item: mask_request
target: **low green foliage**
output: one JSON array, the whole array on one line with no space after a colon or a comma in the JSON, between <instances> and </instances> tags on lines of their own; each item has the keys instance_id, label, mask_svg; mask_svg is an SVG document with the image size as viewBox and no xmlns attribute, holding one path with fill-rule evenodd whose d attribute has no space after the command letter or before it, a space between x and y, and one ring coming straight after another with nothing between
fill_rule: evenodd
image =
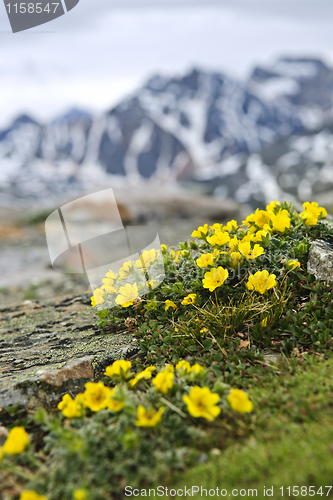
<instances>
[{"instance_id":1,"label":"low green foliage","mask_svg":"<svg viewBox=\"0 0 333 500\"><path fill-rule=\"evenodd\" d=\"M194 240L182 243L174 250L164 247L163 252L166 276L162 284L132 306L104 309L103 300L98 306L99 325L102 329L110 321L121 323L127 318L133 320L130 329L140 343L141 360L150 363L170 362L176 363L183 358L194 360L212 368L218 375L223 374L226 383L244 386L244 375L252 376L258 369L262 370L265 350L269 349L290 357L297 351L305 357L311 352L324 352L332 343L333 293L333 283L315 281L315 276L307 274L308 249L315 238L333 239L333 226L322 220L308 220L314 225L307 225L303 215L296 212L289 203L277 204L273 201L266 211L257 211L246 219L247 226L237 227L235 220L226 225L204 226L193 232ZM268 272L276 286L265 289L263 293L248 289L249 277L264 270ZM206 273L221 267L229 272L227 279L212 291L204 287ZM211 262L203 267L197 264L201 256L212 258ZM215 244L213 238L221 234L227 242L221 246ZM184 298L195 293L193 303L183 304ZM316 211L324 210L311 205ZM237 255L232 259L232 249Z\"/></svg>"},{"instance_id":2,"label":"low green foliage","mask_svg":"<svg viewBox=\"0 0 333 500\"><path fill-rule=\"evenodd\" d=\"M43 453L37 453L32 447L13 459L10 454L4 455L3 466L29 481L26 487L47 496L48 500L73 499L77 490L85 492L85 498L97 500L121 497L125 485L142 486L161 479L171 471L183 470L201 460L217 442L225 442L226 438L245 436L253 429L252 415L241 415L250 411L253 406L243 391L241 405L229 398L230 387L223 383L214 373L199 366L182 363L175 369L168 364L152 378L155 367L151 367L133 377L133 373L129 372L130 362L116 363L105 372L109 374L103 382L87 384L85 393L78 396L74 402L67 394L59 405L64 415L49 414L41 408L36 412L35 421L45 432ZM11 465L16 463L16 471Z\"/></svg>"},{"instance_id":3,"label":"low green foliage","mask_svg":"<svg viewBox=\"0 0 333 500\"><path fill-rule=\"evenodd\" d=\"M206 225L193 232L191 241L181 243L176 250L163 246L162 252L146 251L138 261L124 264L117 275L110 270L92 298L101 330L111 322L115 327L127 328L138 340L140 351L133 363L123 360L108 368L100 382L86 385L86 392L74 398L66 394L58 407L63 413L50 414L40 409L35 416L35 427L28 429L33 437L32 447L17 457L4 456L4 469L18 475L18 488L33 488L51 500L95 500L123 498L125 485L142 488L161 481L177 484L175 472L182 473L179 483L228 488L239 486L294 486L296 479L303 485L319 485L321 480L329 481L330 466L326 464L321 473L311 474L309 469L317 467L320 453L329 453L327 446L332 434L328 422L333 390L331 347L333 335L333 282L318 282L306 272L310 243L317 238L333 239L333 227L324 220L326 212L315 204L305 203L303 212L299 215L289 203L272 202L265 211L257 211L246 219L241 228L235 223ZM309 457L311 448L315 453L303 470L293 466L294 478L284 470L291 463L285 456L289 448L295 460L300 460L302 450ZM304 430L309 437L309 446L304 442L298 451L294 445L296 437L301 440ZM321 420L326 443L318 444L319 424ZM144 264L149 268L150 281L146 283ZM166 276L161 284L155 287L163 278L162 257ZM30 500L45 500L37 495Z\"/></svg>"},{"instance_id":4,"label":"low green foliage","mask_svg":"<svg viewBox=\"0 0 333 500\"><path fill-rule=\"evenodd\" d=\"M179 477L174 476L167 481L168 486L176 489L200 485L204 488L225 489L230 493L235 487L239 490L257 489L257 499L268 498L263 493L265 489L273 487L274 498L289 498L287 486L294 486L305 487L315 486L314 490L320 492L315 497L326 497L329 489L324 486L332 486L333 468L333 456L331 447L333 443L332 413L333 399L333 360L331 356L327 362L318 358L307 361L292 373L285 373L278 376L271 374L258 379L249 392L256 408L258 421L254 435L240 443L231 443L223 452L217 450L214 460L191 469ZM330 491L329 498L333 497L333 486ZM253 496L247 494L245 498ZM282 485L284 494L282 497Z\"/></svg>"}]
</instances>

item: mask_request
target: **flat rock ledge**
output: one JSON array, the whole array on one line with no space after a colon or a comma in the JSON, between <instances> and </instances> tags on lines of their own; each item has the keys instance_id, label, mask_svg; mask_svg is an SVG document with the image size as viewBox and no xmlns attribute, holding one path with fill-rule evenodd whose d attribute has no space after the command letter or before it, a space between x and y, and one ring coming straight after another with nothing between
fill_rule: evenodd
<instances>
[{"instance_id":1,"label":"flat rock ledge","mask_svg":"<svg viewBox=\"0 0 333 500\"><path fill-rule=\"evenodd\" d=\"M323 240L315 240L311 245L309 252L309 257L308 262L307 269L310 274L314 274L317 280L329 281L333 281L333 245L331 242Z\"/></svg>"},{"instance_id":2,"label":"flat rock ledge","mask_svg":"<svg viewBox=\"0 0 333 500\"><path fill-rule=\"evenodd\" d=\"M112 325L100 332L95 325L96 318L90 303L90 295L86 294L80 296L68 296L55 299L42 303L28 301L17 306L0 308L0 419L5 406L10 406L18 403L28 410L42 406L51 408L56 406L64 393L68 392L74 396L83 390L86 382L96 380L114 360L129 358L136 355L139 349L136 341L124 325L116 327Z\"/></svg>"}]
</instances>

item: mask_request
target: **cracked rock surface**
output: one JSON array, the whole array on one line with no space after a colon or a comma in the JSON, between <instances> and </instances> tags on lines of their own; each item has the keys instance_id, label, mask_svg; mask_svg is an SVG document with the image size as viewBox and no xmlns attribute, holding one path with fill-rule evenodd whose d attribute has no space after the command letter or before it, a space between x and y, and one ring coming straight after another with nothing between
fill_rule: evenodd
<instances>
[{"instance_id":1,"label":"cracked rock surface","mask_svg":"<svg viewBox=\"0 0 333 500\"><path fill-rule=\"evenodd\" d=\"M48 407L55 406L64 393L69 392L73 396L84 389L84 384L97 378L107 366L117 359L128 358L138 353L138 345L124 325L111 326L101 331L96 328L94 311L90 304L90 295L84 294L79 296L67 296L41 303L29 301L12 307L7 306L0 308L0 408L18 403L31 410L41 405Z\"/></svg>"},{"instance_id":2,"label":"cracked rock surface","mask_svg":"<svg viewBox=\"0 0 333 500\"><path fill-rule=\"evenodd\" d=\"M333 281L333 243L328 241L322 240L315 240L311 245L309 253L309 256L307 268L308 272L315 275L317 280Z\"/></svg>"}]
</instances>

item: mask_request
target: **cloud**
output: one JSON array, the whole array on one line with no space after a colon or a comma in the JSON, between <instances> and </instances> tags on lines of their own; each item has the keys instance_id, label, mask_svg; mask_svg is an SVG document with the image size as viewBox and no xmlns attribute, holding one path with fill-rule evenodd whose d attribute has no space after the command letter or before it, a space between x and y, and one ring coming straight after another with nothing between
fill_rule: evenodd
<instances>
[{"instance_id":1,"label":"cloud","mask_svg":"<svg viewBox=\"0 0 333 500\"><path fill-rule=\"evenodd\" d=\"M333 11L333 2L322 0L218 0L81 0L75 9L57 20L33 31L54 31L54 33L32 34L0 35L0 80L1 84L0 101L1 116L7 118L25 110L45 119L73 105L99 109L107 109L149 77L153 73L160 72L168 74L181 73L194 66L227 72L243 78L254 64L268 61L282 54L319 56L333 61L333 44L331 22ZM0 16L0 28L8 31L8 27Z\"/></svg>"}]
</instances>

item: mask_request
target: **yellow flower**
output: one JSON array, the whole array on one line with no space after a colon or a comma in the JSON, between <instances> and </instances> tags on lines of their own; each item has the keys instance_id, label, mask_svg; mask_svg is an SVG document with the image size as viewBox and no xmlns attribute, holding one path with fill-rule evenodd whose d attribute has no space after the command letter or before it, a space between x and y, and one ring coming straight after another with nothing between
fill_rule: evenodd
<instances>
[{"instance_id":1,"label":"yellow flower","mask_svg":"<svg viewBox=\"0 0 333 500\"><path fill-rule=\"evenodd\" d=\"M215 223L211 226L209 226L211 230L213 230L215 232L221 231L222 229L222 224L218 223Z\"/></svg>"},{"instance_id":2,"label":"yellow flower","mask_svg":"<svg viewBox=\"0 0 333 500\"><path fill-rule=\"evenodd\" d=\"M170 364L166 364L163 370L165 372L170 372L174 373L174 366Z\"/></svg>"},{"instance_id":3,"label":"yellow flower","mask_svg":"<svg viewBox=\"0 0 333 500\"><path fill-rule=\"evenodd\" d=\"M273 229L279 232L283 232L288 228L289 230L290 226L290 219L289 214L287 210L282 210L275 214L271 213L271 220L273 225Z\"/></svg>"},{"instance_id":4,"label":"yellow flower","mask_svg":"<svg viewBox=\"0 0 333 500\"><path fill-rule=\"evenodd\" d=\"M253 233L249 229L246 234L242 239L240 243L249 242L251 242L254 238L255 237Z\"/></svg>"},{"instance_id":5,"label":"yellow flower","mask_svg":"<svg viewBox=\"0 0 333 500\"><path fill-rule=\"evenodd\" d=\"M319 208L318 203L314 202L310 203L311 202L307 202L303 203L303 211L300 215L302 219L303 217L301 216L305 213L312 213L315 218L324 218L327 216L327 212L324 207L320 207Z\"/></svg>"},{"instance_id":6,"label":"yellow flower","mask_svg":"<svg viewBox=\"0 0 333 500\"><path fill-rule=\"evenodd\" d=\"M205 371L204 367L203 367L197 363L195 363L191 368L191 372L197 374L203 374Z\"/></svg>"},{"instance_id":7,"label":"yellow flower","mask_svg":"<svg viewBox=\"0 0 333 500\"><path fill-rule=\"evenodd\" d=\"M251 243L249 242L239 243L239 250L240 252L246 259L251 260L256 258L264 253L264 248L257 244L254 245L253 249L251 249Z\"/></svg>"},{"instance_id":8,"label":"yellow flower","mask_svg":"<svg viewBox=\"0 0 333 500\"><path fill-rule=\"evenodd\" d=\"M262 241L264 237L271 235L269 234L271 233L263 229L256 232L256 233L253 237L252 241L256 242L257 241Z\"/></svg>"},{"instance_id":9,"label":"yellow flower","mask_svg":"<svg viewBox=\"0 0 333 500\"><path fill-rule=\"evenodd\" d=\"M157 368L154 366L149 366L144 370L140 372L131 380L129 382L130 387L132 387L137 384L140 380L144 379L146 380L151 378L152 376L152 372Z\"/></svg>"},{"instance_id":10,"label":"yellow flower","mask_svg":"<svg viewBox=\"0 0 333 500\"><path fill-rule=\"evenodd\" d=\"M77 396L74 401L69 394L65 394L62 399L62 401L57 405L58 409L62 411L63 415L67 418L78 418L82 416L82 402L83 396L82 394L78 396Z\"/></svg>"},{"instance_id":11,"label":"yellow flower","mask_svg":"<svg viewBox=\"0 0 333 500\"><path fill-rule=\"evenodd\" d=\"M179 262L180 261L180 257L186 253L186 251L180 251L182 250L177 251L177 253L173 250L171 250L172 257L174 258L175 262Z\"/></svg>"},{"instance_id":12,"label":"yellow flower","mask_svg":"<svg viewBox=\"0 0 333 500\"><path fill-rule=\"evenodd\" d=\"M183 305L187 305L192 304L196 301L197 295L198 294L188 294L187 297L185 297L181 303Z\"/></svg>"},{"instance_id":13,"label":"yellow flower","mask_svg":"<svg viewBox=\"0 0 333 500\"><path fill-rule=\"evenodd\" d=\"M240 262L241 262L242 258L242 256L240 252L231 252L230 257L232 264L232 265L235 269Z\"/></svg>"},{"instance_id":14,"label":"yellow flower","mask_svg":"<svg viewBox=\"0 0 333 500\"><path fill-rule=\"evenodd\" d=\"M218 249L214 248L213 251L213 259L214 261L219 258L220 254L222 253L222 254L226 252L220 252Z\"/></svg>"},{"instance_id":15,"label":"yellow flower","mask_svg":"<svg viewBox=\"0 0 333 500\"><path fill-rule=\"evenodd\" d=\"M194 386L189 392L189 396L183 396L183 400L186 404L189 412L193 417L197 418L202 417L209 421L213 421L220 413L220 408L215 405L219 402L220 396L216 393L212 393L208 387L204 387Z\"/></svg>"},{"instance_id":16,"label":"yellow flower","mask_svg":"<svg viewBox=\"0 0 333 500\"><path fill-rule=\"evenodd\" d=\"M151 408L150 407L147 411L143 405L139 405L138 409L137 410L137 419L135 423L136 426L143 427L155 427L160 421L163 413L165 409L164 407L159 408L159 410L155 411Z\"/></svg>"},{"instance_id":17,"label":"yellow flower","mask_svg":"<svg viewBox=\"0 0 333 500\"><path fill-rule=\"evenodd\" d=\"M264 225L269 223L271 218L271 214L265 211L257 209L255 212L254 217L254 222L259 228L263 228Z\"/></svg>"},{"instance_id":18,"label":"yellow flower","mask_svg":"<svg viewBox=\"0 0 333 500\"><path fill-rule=\"evenodd\" d=\"M197 266L200 267L206 268L209 266L213 266L214 264L214 260L213 255L212 253L208 253L206 254L202 254L196 261Z\"/></svg>"},{"instance_id":19,"label":"yellow flower","mask_svg":"<svg viewBox=\"0 0 333 500\"><path fill-rule=\"evenodd\" d=\"M104 375L108 376L108 377L117 379L124 378L128 378L129 376L129 372L131 367L131 363L130 361L122 360L116 360L112 365L107 367L104 373Z\"/></svg>"},{"instance_id":20,"label":"yellow flower","mask_svg":"<svg viewBox=\"0 0 333 500\"><path fill-rule=\"evenodd\" d=\"M256 225L251 225L253 226L250 226L247 232L247 235L252 234L254 234L255 233L257 229ZM264 227L267 227L268 224L265 224Z\"/></svg>"},{"instance_id":21,"label":"yellow flower","mask_svg":"<svg viewBox=\"0 0 333 500\"><path fill-rule=\"evenodd\" d=\"M101 382L95 383L89 382L84 385L86 389L83 395L84 397L83 401L86 407L95 412L102 410L108 407L109 401L111 394L111 390L107 387Z\"/></svg>"},{"instance_id":22,"label":"yellow flower","mask_svg":"<svg viewBox=\"0 0 333 500\"><path fill-rule=\"evenodd\" d=\"M223 226L222 230L225 231L230 231L237 230L238 228L237 222L235 220L231 220L224 226Z\"/></svg>"},{"instance_id":23,"label":"yellow flower","mask_svg":"<svg viewBox=\"0 0 333 500\"><path fill-rule=\"evenodd\" d=\"M103 280L104 285L106 285L105 288L105 289L109 288L110 290L111 291L108 293L113 293L111 290L113 290L114 289L116 291L113 287L114 283L117 278L115 274L112 270L109 270L104 279ZM109 290L105 290L108 291L109 291Z\"/></svg>"},{"instance_id":24,"label":"yellow flower","mask_svg":"<svg viewBox=\"0 0 333 500\"><path fill-rule=\"evenodd\" d=\"M186 251L184 250L181 251L180 249L178 252L177 250L177 258L176 256L175 261L178 261L176 262L180 261L180 257L184 255L185 255Z\"/></svg>"},{"instance_id":25,"label":"yellow flower","mask_svg":"<svg viewBox=\"0 0 333 500\"><path fill-rule=\"evenodd\" d=\"M0 446L0 465L3 457L3 455L2 448Z\"/></svg>"},{"instance_id":26,"label":"yellow flower","mask_svg":"<svg viewBox=\"0 0 333 500\"><path fill-rule=\"evenodd\" d=\"M255 223L255 214L250 214L250 215L246 217L246 219L242 221L242 225L245 225L250 226Z\"/></svg>"},{"instance_id":27,"label":"yellow flower","mask_svg":"<svg viewBox=\"0 0 333 500\"><path fill-rule=\"evenodd\" d=\"M290 260L287 262L287 266L291 269L293 270L296 269L300 267L300 262L297 260Z\"/></svg>"},{"instance_id":28,"label":"yellow flower","mask_svg":"<svg viewBox=\"0 0 333 500\"><path fill-rule=\"evenodd\" d=\"M214 291L216 288L222 286L225 281L229 275L229 271L221 266L217 268L213 268L210 272L205 273L205 278L202 280L204 288L208 288L210 292Z\"/></svg>"},{"instance_id":29,"label":"yellow flower","mask_svg":"<svg viewBox=\"0 0 333 500\"><path fill-rule=\"evenodd\" d=\"M110 396L108 400L107 408L111 411L115 412L119 412L125 405L125 403L123 400L115 399L112 397L117 396L117 388L111 389Z\"/></svg>"},{"instance_id":30,"label":"yellow flower","mask_svg":"<svg viewBox=\"0 0 333 500\"><path fill-rule=\"evenodd\" d=\"M116 294L118 291L118 289L117 288L113 286L109 286L105 284L101 287L101 288L108 293L112 294Z\"/></svg>"},{"instance_id":31,"label":"yellow flower","mask_svg":"<svg viewBox=\"0 0 333 500\"><path fill-rule=\"evenodd\" d=\"M77 489L79 490L75 490L73 495L74 499L75 500L86 500L87 496L85 491L81 489Z\"/></svg>"},{"instance_id":32,"label":"yellow flower","mask_svg":"<svg viewBox=\"0 0 333 500\"><path fill-rule=\"evenodd\" d=\"M239 244L239 240L238 240L237 236L234 236L228 243L232 252L236 251L236 248L237 250Z\"/></svg>"},{"instance_id":33,"label":"yellow flower","mask_svg":"<svg viewBox=\"0 0 333 500\"><path fill-rule=\"evenodd\" d=\"M98 288L94 290L94 294L92 298L91 299L92 306L95 307L95 306L103 303L104 302L105 292L105 291L100 288Z\"/></svg>"},{"instance_id":34,"label":"yellow flower","mask_svg":"<svg viewBox=\"0 0 333 500\"><path fill-rule=\"evenodd\" d=\"M134 283L133 287L132 285L128 283L124 286L120 287L118 296L117 297L115 301L115 302L123 307L128 307L133 304L133 300L137 298L138 296L138 288L136 283Z\"/></svg>"},{"instance_id":35,"label":"yellow flower","mask_svg":"<svg viewBox=\"0 0 333 500\"><path fill-rule=\"evenodd\" d=\"M134 270L133 266L131 261L128 261L124 263L122 267L119 271L119 275L120 279L124 279L128 277Z\"/></svg>"},{"instance_id":36,"label":"yellow flower","mask_svg":"<svg viewBox=\"0 0 333 500\"><path fill-rule=\"evenodd\" d=\"M208 242L213 246L222 246L226 244L226 243L230 241L230 237L228 233L229 232L224 232L220 231L211 236L212 237L207 237L207 242Z\"/></svg>"},{"instance_id":37,"label":"yellow flower","mask_svg":"<svg viewBox=\"0 0 333 500\"><path fill-rule=\"evenodd\" d=\"M142 253L141 258L136 261L134 267L136 268L140 268L144 267L148 268L149 267L155 262L157 254L155 249L150 249L152 250L146 250ZM142 265L142 264L142 259L144 263L144 265Z\"/></svg>"},{"instance_id":38,"label":"yellow flower","mask_svg":"<svg viewBox=\"0 0 333 500\"><path fill-rule=\"evenodd\" d=\"M185 360L181 360L177 363L176 368L177 372L179 372L179 375L182 376L189 374L191 371L191 366L189 362Z\"/></svg>"},{"instance_id":39,"label":"yellow flower","mask_svg":"<svg viewBox=\"0 0 333 500\"><path fill-rule=\"evenodd\" d=\"M117 277L113 271L111 270L110 269L103 280L104 286L101 288L103 289L107 292L112 294L117 293L117 289L113 286Z\"/></svg>"},{"instance_id":40,"label":"yellow flower","mask_svg":"<svg viewBox=\"0 0 333 500\"><path fill-rule=\"evenodd\" d=\"M164 244L161 244L161 248L162 252L166 252L168 250L168 246Z\"/></svg>"},{"instance_id":41,"label":"yellow flower","mask_svg":"<svg viewBox=\"0 0 333 500\"><path fill-rule=\"evenodd\" d=\"M198 229L198 230L193 231L191 235L193 237L200 238L204 238L205 236L208 232L208 224L203 225L205 226L200 226Z\"/></svg>"},{"instance_id":42,"label":"yellow flower","mask_svg":"<svg viewBox=\"0 0 333 500\"><path fill-rule=\"evenodd\" d=\"M177 307L177 306L174 302L170 300L166 300L165 302L166 306L165 307L165 311L167 311L171 306L174 309L178 308Z\"/></svg>"},{"instance_id":43,"label":"yellow flower","mask_svg":"<svg viewBox=\"0 0 333 500\"><path fill-rule=\"evenodd\" d=\"M305 223L308 226L312 226L317 224L318 220L318 218L311 212L305 212L301 214L301 218Z\"/></svg>"},{"instance_id":44,"label":"yellow flower","mask_svg":"<svg viewBox=\"0 0 333 500\"><path fill-rule=\"evenodd\" d=\"M276 212L274 211L275 207L279 206L280 204L280 202L278 201L273 201L271 202L270 203L270 204L266 206L266 208L267 212L272 213Z\"/></svg>"},{"instance_id":45,"label":"yellow flower","mask_svg":"<svg viewBox=\"0 0 333 500\"><path fill-rule=\"evenodd\" d=\"M248 396L244 391L237 389L232 389L231 388L229 397L227 399L232 409L233 410L237 412L243 413L247 413L252 411L253 407L253 405Z\"/></svg>"},{"instance_id":46,"label":"yellow flower","mask_svg":"<svg viewBox=\"0 0 333 500\"><path fill-rule=\"evenodd\" d=\"M276 274L269 274L267 270L262 270L264 271L259 271L254 274L249 276L248 282L246 286L249 290L253 290L257 291L262 294L271 288L277 285L276 279Z\"/></svg>"},{"instance_id":47,"label":"yellow flower","mask_svg":"<svg viewBox=\"0 0 333 500\"><path fill-rule=\"evenodd\" d=\"M47 497L39 495L35 491L31 490L26 490L21 493L19 500L47 500Z\"/></svg>"},{"instance_id":48,"label":"yellow flower","mask_svg":"<svg viewBox=\"0 0 333 500\"><path fill-rule=\"evenodd\" d=\"M2 450L4 454L14 455L22 453L25 449L29 442L29 437L27 433L24 428L25 427L20 426L16 426L10 430L7 438L3 446Z\"/></svg>"},{"instance_id":49,"label":"yellow flower","mask_svg":"<svg viewBox=\"0 0 333 500\"><path fill-rule=\"evenodd\" d=\"M267 316L266 318L264 318L261 322L261 326L267 326L268 318Z\"/></svg>"},{"instance_id":50,"label":"yellow flower","mask_svg":"<svg viewBox=\"0 0 333 500\"><path fill-rule=\"evenodd\" d=\"M167 366L166 369L165 369L156 375L152 382L156 389L163 393L163 394L167 394L168 390L172 388L173 387L173 383L174 375L173 370L173 366L172 369Z\"/></svg>"},{"instance_id":51,"label":"yellow flower","mask_svg":"<svg viewBox=\"0 0 333 500\"><path fill-rule=\"evenodd\" d=\"M305 224L309 226L314 225L316 225L318 221L318 218L325 218L327 215L327 211L322 207L318 207L318 203L314 202L310 203L311 202L306 202L304 203L303 204L303 210L304 211L299 214L302 220L304 220Z\"/></svg>"}]
</instances>

